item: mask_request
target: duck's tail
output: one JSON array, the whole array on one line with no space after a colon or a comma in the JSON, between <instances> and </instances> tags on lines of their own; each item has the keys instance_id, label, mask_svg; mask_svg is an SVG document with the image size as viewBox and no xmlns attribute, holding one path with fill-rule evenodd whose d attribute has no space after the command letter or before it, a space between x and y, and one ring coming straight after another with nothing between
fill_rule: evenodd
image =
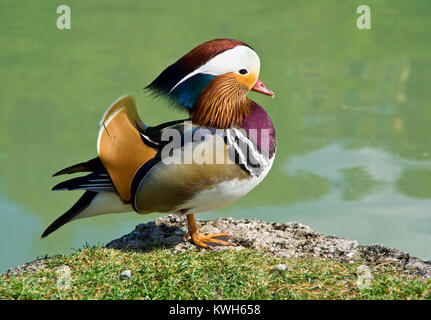
<instances>
[{"instance_id":1,"label":"duck's tail","mask_svg":"<svg viewBox=\"0 0 431 320\"><path fill-rule=\"evenodd\" d=\"M70 221L82 218L111 213L128 212L133 210L132 206L124 202L119 196L107 172L99 158L96 158L84 163L80 163L57 172L55 176L63 174L69 174L79 172L92 172L86 176L74 178L64 181L54 186L52 190L85 190L85 192L77 202L66 212L54 221L42 234L42 238L45 237Z\"/></svg>"},{"instance_id":2,"label":"duck's tail","mask_svg":"<svg viewBox=\"0 0 431 320\"><path fill-rule=\"evenodd\" d=\"M44 238L65 224L73 220L99 215L111 213L117 213L134 211L133 210L132 206L123 202L117 194L113 192L108 192L86 191L76 203L66 212L49 225L49 226L43 233L41 237Z\"/></svg>"},{"instance_id":3,"label":"duck's tail","mask_svg":"<svg viewBox=\"0 0 431 320\"><path fill-rule=\"evenodd\" d=\"M65 224L76 219L111 213L117 213L134 211L130 201L130 187L134 174L141 165L153 157L156 151L142 142L140 134L146 127L140 119L138 115L133 97L125 95L113 103L108 109L102 118L97 145L99 156L86 162L79 163L59 171L54 176L84 172L90 172L88 175L67 180L54 186L52 190L85 190L85 192L77 202L66 212L58 218L43 232L42 237L45 237Z\"/></svg>"}]
</instances>

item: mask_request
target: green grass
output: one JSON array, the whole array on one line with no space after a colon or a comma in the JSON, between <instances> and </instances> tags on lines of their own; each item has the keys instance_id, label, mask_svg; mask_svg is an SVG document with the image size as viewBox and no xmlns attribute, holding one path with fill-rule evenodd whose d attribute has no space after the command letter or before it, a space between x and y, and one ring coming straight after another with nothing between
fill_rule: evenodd
<instances>
[{"instance_id":1,"label":"green grass","mask_svg":"<svg viewBox=\"0 0 431 320\"><path fill-rule=\"evenodd\" d=\"M0 299L431 299L431 281L405 275L400 271L389 265L370 269L373 276L370 288L361 290L356 285L357 276L356 271L359 263L347 264L318 260L277 258L251 250L211 252L206 251L177 253L167 249L160 249L147 253L132 251L121 251L95 247L85 248L70 255L57 256L47 260L46 267L32 272L28 271L15 275L0 277ZM70 285L69 289L60 289L57 285L58 274L57 267L67 265L71 269ZM131 278L120 280L120 273L127 269L131 270ZM287 265L286 271L277 271L273 268L280 263Z\"/></svg>"}]
</instances>

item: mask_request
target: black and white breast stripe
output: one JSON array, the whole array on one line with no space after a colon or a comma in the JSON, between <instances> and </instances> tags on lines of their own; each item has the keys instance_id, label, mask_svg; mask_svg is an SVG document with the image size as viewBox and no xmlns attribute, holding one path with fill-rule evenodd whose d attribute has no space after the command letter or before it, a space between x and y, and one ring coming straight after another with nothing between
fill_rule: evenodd
<instances>
[{"instance_id":1,"label":"black and white breast stripe","mask_svg":"<svg viewBox=\"0 0 431 320\"><path fill-rule=\"evenodd\" d=\"M244 130L233 128L226 130L225 140L228 146L228 151L229 159L234 162L238 164L247 171L250 175L255 176L259 176L270 165L270 161L265 155L261 153L258 147L254 142L249 139Z\"/></svg>"}]
</instances>

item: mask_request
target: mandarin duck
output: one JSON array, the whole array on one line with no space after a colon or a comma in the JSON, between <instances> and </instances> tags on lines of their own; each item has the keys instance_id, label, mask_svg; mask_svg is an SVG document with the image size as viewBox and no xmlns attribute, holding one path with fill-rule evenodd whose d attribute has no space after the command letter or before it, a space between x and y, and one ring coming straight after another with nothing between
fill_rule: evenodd
<instances>
[{"instance_id":1,"label":"mandarin duck","mask_svg":"<svg viewBox=\"0 0 431 320\"><path fill-rule=\"evenodd\" d=\"M230 203L245 195L262 181L273 164L276 148L276 135L271 119L263 108L246 96L250 90L274 97L273 93L259 79L260 59L254 50L243 42L231 39L217 39L200 44L167 68L145 88L158 96L164 96L173 104L187 111L190 118L173 121L150 127L140 119L132 96L121 97L106 111L101 121L97 144L98 157L69 167L58 172L53 176L83 172L91 173L62 182L54 186L52 190L85 190L84 194L71 208L52 223L43 233L45 237L65 224L73 220L105 214L135 211L140 214L156 212L178 214L187 217L188 227L186 239L191 238L196 245L207 248L216 245L232 245L229 241L230 234L225 232L209 235L200 234L194 217L195 213L209 211Z\"/></svg>"}]
</instances>

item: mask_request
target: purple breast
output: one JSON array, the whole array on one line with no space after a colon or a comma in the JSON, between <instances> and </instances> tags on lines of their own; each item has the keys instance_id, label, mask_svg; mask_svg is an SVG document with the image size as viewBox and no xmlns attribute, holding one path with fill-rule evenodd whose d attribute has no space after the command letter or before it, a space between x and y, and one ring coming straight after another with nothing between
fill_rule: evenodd
<instances>
[{"instance_id":1,"label":"purple breast","mask_svg":"<svg viewBox=\"0 0 431 320\"><path fill-rule=\"evenodd\" d=\"M269 116L265 110L255 102L252 102L251 111L248 116L244 118L241 124L241 127L246 130L248 134L250 139L265 153L267 152L270 159L274 154L276 146L276 134L271 120Z\"/></svg>"}]
</instances>

